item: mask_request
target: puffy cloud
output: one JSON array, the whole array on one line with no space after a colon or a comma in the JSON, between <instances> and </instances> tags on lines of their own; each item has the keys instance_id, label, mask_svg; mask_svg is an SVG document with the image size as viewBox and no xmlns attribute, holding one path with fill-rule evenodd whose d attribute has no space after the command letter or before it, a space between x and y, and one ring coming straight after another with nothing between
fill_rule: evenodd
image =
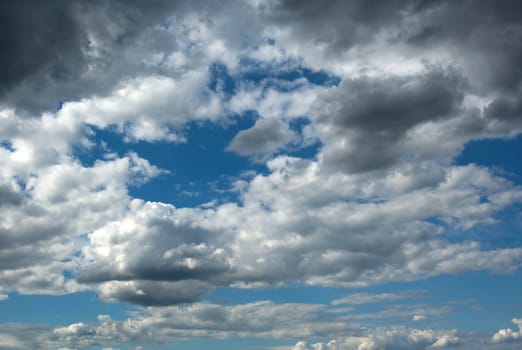
<instances>
[{"instance_id":1,"label":"puffy cloud","mask_svg":"<svg viewBox=\"0 0 522 350\"><path fill-rule=\"evenodd\" d=\"M100 315L96 323L75 323L46 332L42 332L42 337L47 338L48 342L78 348L88 348L92 346L113 346L129 344L146 343L163 344L191 338L253 337L270 338L307 337L321 336L335 332L345 332L355 329L355 325L342 319L329 319L327 323L320 314L324 309L322 305L306 304L275 304L271 302L262 301L256 303L228 306L204 303L200 303L184 307L150 308L139 313L127 320L112 320L108 315Z\"/></svg>"},{"instance_id":2,"label":"puffy cloud","mask_svg":"<svg viewBox=\"0 0 522 350\"><path fill-rule=\"evenodd\" d=\"M27 324L17 324L3 323L0 332L0 349L5 350L22 350L32 348L50 349L57 344L53 343L50 339L49 335L52 331L52 327L43 325Z\"/></svg>"},{"instance_id":3,"label":"puffy cloud","mask_svg":"<svg viewBox=\"0 0 522 350\"><path fill-rule=\"evenodd\" d=\"M0 228L0 285L7 290L17 290L24 293L48 293L52 294L77 291L83 288L64 276L64 271L75 271L78 267L76 255L84 241L82 237L103 223L122 215L131 201L127 193L128 186L136 186L163 172L135 153L131 152L124 156L106 160L98 160L91 166L84 166L71 155L72 150L87 132L82 123L47 114L38 119L23 121L14 111L4 110L0 122L13 126L14 133L1 136L9 141L8 146L0 148L0 156L3 161L1 187L3 192L1 209L3 218ZM56 142L48 142L47 137L56 137Z\"/></svg>"},{"instance_id":4,"label":"puffy cloud","mask_svg":"<svg viewBox=\"0 0 522 350\"><path fill-rule=\"evenodd\" d=\"M319 134L324 145L321 156L323 166L334 171L361 172L374 170L392 165L402 157L407 156L415 158L421 156L412 149L404 149L402 145L406 133L417 125L428 122L433 122L443 118L449 118L457 112L463 99L462 79L451 72L445 72L439 68L429 67L427 71L411 76L393 76L381 78L362 77L343 81L339 87L332 88L319 99L316 106L318 116Z\"/></svg>"},{"instance_id":5,"label":"puffy cloud","mask_svg":"<svg viewBox=\"0 0 522 350\"><path fill-rule=\"evenodd\" d=\"M295 135L286 124L277 119L267 119L263 118L258 120L254 126L246 130L242 130L236 135L227 148L227 150L235 152L239 154L248 156L251 155L255 156L257 155L270 154L280 149L293 140Z\"/></svg>"},{"instance_id":6,"label":"puffy cloud","mask_svg":"<svg viewBox=\"0 0 522 350\"><path fill-rule=\"evenodd\" d=\"M81 120L88 124L103 128L113 125L130 140L142 140L149 141L166 140L179 142L184 140L183 135L179 135L179 131L188 121L202 119L214 119L222 113L218 97L213 95L206 88L208 77L205 71L201 72L194 71L177 80L166 76L153 76L141 77L122 82L108 97L96 97L65 103L58 113L58 118Z\"/></svg>"},{"instance_id":7,"label":"puffy cloud","mask_svg":"<svg viewBox=\"0 0 522 350\"><path fill-rule=\"evenodd\" d=\"M249 287L285 284L289 281L300 281L308 284L334 286L362 286L390 281L407 281L443 274L485 269L500 272L514 271L522 258L522 252L518 247L483 250L478 242L450 242L443 237L441 226L427 220L436 216L451 226L465 230L481 224L492 224L494 213L522 198L520 190L485 169L474 166L452 167L441 183L433 187L414 189L401 195L393 194L388 198L386 187L373 187L365 197L360 191L365 182L374 185L374 180L343 175L325 179L316 162L280 157L270 161L271 173L254 177L242 191L242 205L228 203L208 208L176 208L168 204L135 202L126 215L93 231L89 236L89 243L83 250L79 280L84 283L108 283L101 290L105 297L146 304L149 296L151 304L162 303L153 296L162 294L172 282L198 282L193 294L195 299L213 286L230 286ZM395 300L416 295L404 292L396 295L355 296L355 302ZM180 299L174 292L170 301L188 301L182 283ZM378 201L370 199L379 194L384 196ZM410 318L419 311L407 312ZM348 198L361 198L354 203Z\"/></svg>"},{"instance_id":8,"label":"puffy cloud","mask_svg":"<svg viewBox=\"0 0 522 350\"><path fill-rule=\"evenodd\" d=\"M495 223L495 214L522 200L522 189L484 167L451 165L453 159L469 140L517 135L521 132L520 7L519 2L402 2L332 1L327 7L313 2L277 1L225 2L221 4L178 2L102 1L89 4L58 1L44 8L26 0L0 4L5 20L1 22L2 64L1 80L0 143L0 292L60 294L95 289L103 300L164 307L139 309L143 313L126 322L102 316L97 323L78 323L56 328L48 338L49 330L7 325L0 332L0 348L84 347L168 341L192 337L258 336L280 338L311 338L352 333L346 338L322 344L297 343L296 348L339 349L440 348L460 343L458 333L394 328L364 332L350 323L354 320L388 319L419 320L424 315L437 317L451 310L424 306L393 307L371 314L358 314L349 319L324 306L301 304L278 305L268 302L226 307L204 303L182 309L167 305L194 303L217 286L249 287L278 286L293 282L312 285L353 287L478 270L513 272L521 266L522 247L487 247L468 239L467 229ZM115 129L129 141L186 141L183 129L193 121L227 122L231 115L251 111L260 116L253 127L239 132L227 148L242 155L267 157L291 144L297 147L320 141L320 152L309 159L280 156L267 160L268 171L233 184L240 200L196 208L182 208L130 198L128 189L162 174L162 170L136 154L112 155L86 166L75 157L75 148L94 149L96 129ZM218 84L212 88L210 66L216 62L229 69L231 79L242 80L257 68L271 72L261 81L238 82L232 92ZM285 79L300 66L339 75L341 85L325 88L307 79ZM373 295L354 294L333 303L391 302L416 295L404 292ZM506 328L493 336L495 342L519 339L520 332ZM299 134L289 126L301 116L310 123Z\"/></svg>"},{"instance_id":9,"label":"puffy cloud","mask_svg":"<svg viewBox=\"0 0 522 350\"><path fill-rule=\"evenodd\" d=\"M500 343L515 341L521 340L522 338L522 319L519 319L515 318L511 321L519 327L518 331L510 329L512 328L500 329L498 332L493 335L492 340L493 342Z\"/></svg>"},{"instance_id":10,"label":"puffy cloud","mask_svg":"<svg viewBox=\"0 0 522 350\"><path fill-rule=\"evenodd\" d=\"M89 4L85 4L78 1L58 1L49 6L42 7L36 2L29 0L18 2L6 2L2 4L2 11L5 15L2 25L2 51L7 52L2 58L2 66L15 68L2 70L2 84L0 92L5 102L19 109L35 112L54 108L59 100L78 98L111 86L113 78L128 73L140 63L125 58L125 48L130 47L146 28L159 22L168 17L168 13L176 8L175 3L167 4L161 1L155 1L146 6L138 1L125 2L115 1L105 1ZM42 94L41 86L47 86Z\"/></svg>"},{"instance_id":11,"label":"puffy cloud","mask_svg":"<svg viewBox=\"0 0 522 350\"><path fill-rule=\"evenodd\" d=\"M346 318L325 318L325 306L313 304L277 304L266 301L254 303L228 306L205 303L199 303L183 307L148 308L134 312L127 320L115 320L107 315L99 315L97 322L80 322L56 327L26 324L4 324L0 333L0 349L24 349L35 345L42 349L84 349L96 346L101 347L129 346L139 344L170 344L189 339L221 339L227 337L241 337L272 338L287 341L291 339L335 339L324 342L299 341L293 346L277 346L272 349L285 350L344 350L443 349L456 347L463 349L516 349L516 342L498 342L484 337L480 333L410 328L403 326L382 327L371 330L357 324Z\"/></svg>"},{"instance_id":12,"label":"puffy cloud","mask_svg":"<svg viewBox=\"0 0 522 350\"><path fill-rule=\"evenodd\" d=\"M403 327L394 327L390 328L382 328L371 331L366 335L360 336L351 336L330 341L327 343L306 344L308 343L301 341L289 349L294 350L382 350L405 349L422 349L445 348L452 345L460 345L461 343L455 331L441 331L410 329Z\"/></svg>"}]
</instances>

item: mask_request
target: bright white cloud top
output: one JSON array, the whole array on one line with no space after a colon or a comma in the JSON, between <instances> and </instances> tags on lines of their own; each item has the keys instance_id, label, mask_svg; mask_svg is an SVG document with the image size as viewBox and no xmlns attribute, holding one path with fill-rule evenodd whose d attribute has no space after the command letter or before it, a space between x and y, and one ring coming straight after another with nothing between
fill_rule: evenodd
<instances>
[{"instance_id":1,"label":"bright white cloud top","mask_svg":"<svg viewBox=\"0 0 522 350\"><path fill-rule=\"evenodd\" d=\"M518 1L223 1L55 1L47 3L27 0L1 2L0 142L0 349L193 349L220 348L364 350L390 349L519 349L522 345L521 331L504 328L511 318L520 328L522 281L522 138L522 4ZM45 302L56 303L56 310L44 309Z\"/></svg>"}]
</instances>

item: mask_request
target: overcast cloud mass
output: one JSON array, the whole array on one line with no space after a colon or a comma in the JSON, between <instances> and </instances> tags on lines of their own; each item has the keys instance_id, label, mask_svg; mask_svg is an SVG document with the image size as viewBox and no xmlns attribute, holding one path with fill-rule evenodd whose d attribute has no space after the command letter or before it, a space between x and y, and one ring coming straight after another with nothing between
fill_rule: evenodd
<instances>
[{"instance_id":1,"label":"overcast cloud mass","mask_svg":"<svg viewBox=\"0 0 522 350\"><path fill-rule=\"evenodd\" d=\"M222 1L19 0L0 3L0 349L271 349L275 350L514 349L522 348L522 170L520 157L522 126L522 2L517 0L293 1L276 0ZM45 299L57 307L49 312Z\"/></svg>"}]
</instances>

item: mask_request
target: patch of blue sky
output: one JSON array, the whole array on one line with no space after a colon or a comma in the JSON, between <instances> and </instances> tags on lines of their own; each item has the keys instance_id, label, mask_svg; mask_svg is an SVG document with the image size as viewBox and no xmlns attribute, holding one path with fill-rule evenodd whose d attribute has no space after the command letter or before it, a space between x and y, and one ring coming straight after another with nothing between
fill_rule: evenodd
<instances>
[{"instance_id":1,"label":"patch of blue sky","mask_svg":"<svg viewBox=\"0 0 522 350\"><path fill-rule=\"evenodd\" d=\"M381 291L396 292L407 289L426 290L430 293L430 298L420 299L422 303L435 308L448 305L452 310L443 316L438 323L436 317L430 325L433 329L456 329L487 332L493 332L498 330L498 325L504 323L522 311L522 303L520 299L520 292L522 288L522 271L511 273L493 273L486 271L469 271L464 274L447 274L407 283L401 282L384 284L384 285L366 288L366 292L377 292ZM429 315L426 320L430 320Z\"/></svg>"},{"instance_id":2,"label":"patch of blue sky","mask_svg":"<svg viewBox=\"0 0 522 350\"><path fill-rule=\"evenodd\" d=\"M229 287L220 287L204 298L207 301L224 305L237 305L265 300L269 300L275 303L298 303L321 304L329 304L332 299L339 298L347 294L347 290L342 288L337 288L313 286L308 286L298 283L293 283L281 288L251 289L244 289Z\"/></svg>"},{"instance_id":3,"label":"patch of blue sky","mask_svg":"<svg viewBox=\"0 0 522 350\"><path fill-rule=\"evenodd\" d=\"M100 300L94 292L80 292L78 293L57 296L45 295L24 295L16 293L9 293L9 299L0 302L0 323L10 322L15 323L44 323L52 325L66 325L78 322L97 322L97 315L108 314L115 320L123 320L129 318L129 313L136 307L121 303L109 303Z\"/></svg>"},{"instance_id":4,"label":"patch of blue sky","mask_svg":"<svg viewBox=\"0 0 522 350\"><path fill-rule=\"evenodd\" d=\"M373 327L382 327L400 324L427 325L435 329L448 329L453 328L488 332L497 331L499 323L511 319L513 315L522 312L522 304L519 293L522 288L522 272L506 273L493 273L486 271L477 271L464 274L452 274L433 277L412 282L395 282L361 288L340 288L309 286L294 283L283 288L265 289L218 288L204 299L210 302L226 305L234 305L254 302L262 300L270 300L276 303L306 303L327 305L332 310L350 308L340 314L345 316L370 314L390 309L401 310L436 309L446 307L449 311L436 315L425 314L426 320L421 323L413 322L411 316L403 315L379 318L370 317L360 320ZM414 291L411 297L388 301L357 305L353 304L332 305L331 301L356 293L378 294L385 293L397 294L405 291Z\"/></svg>"},{"instance_id":5,"label":"patch of blue sky","mask_svg":"<svg viewBox=\"0 0 522 350\"><path fill-rule=\"evenodd\" d=\"M516 185L522 185L522 160L521 156L522 144L522 135L513 138L489 139L472 141L465 145L464 149L460 155L455 159L455 164L460 165L465 165L471 163L489 168L499 175L509 180ZM499 212L494 215L495 224L487 225L478 225L469 230L464 230L447 228L446 233L447 238L451 240L459 240L465 238L469 240L479 241L486 248L491 249L501 247L508 248L517 247L522 244L522 203L516 203ZM481 200L486 203L486 197Z\"/></svg>"},{"instance_id":6,"label":"patch of blue sky","mask_svg":"<svg viewBox=\"0 0 522 350\"><path fill-rule=\"evenodd\" d=\"M12 143L10 140L0 140L0 148L3 148L11 152L15 151L14 150Z\"/></svg>"},{"instance_id":7,"label":"patch of blue sky","mask_svg":"<svg viewBox=\"0 0 522 350\"><path fill-rule=\"evenodd\" d=\"M493 215L495 222L490 224L478 224L469 229L465 229L442 223L441 226L444 227L444 238L451 242L474 241L479 242L484 250L488 250L500 248L514 248L522 246L522 203L517 203L508 207Z\"/></svg>"},{"instance_id":8,"label":"patch of blue sky","mask_svg":"<svg viewBox=\"0 0 522 350\"><path fill-rule=\"evenodd\" d=\"M321 144L319 140L315 140L315 141L308 144L299 143L298 145L289 145L284 151L284 153L290 156L295 157L306 159L315 159L321 147ZM289 125L290 129L294 131L297 135L302 135L302 131L305 126L311 125L309 119L304 117L300 118L296 118L290 121Z\"/></svg>"},{"instance_id":9,"label":"patch of blue sky","mask_svg":"<svg viewBox=\"0 0 522 350\"><path fill-rule=\"evenodd\" d=\"M184 143L158 142L125 142L121 133L112 128L104 129L93 128L94 134L92 140L95 145L91 150L78 149L75 154L84 166L91 166L98 160L103 159L106 154L113 153L120 157L130 152L135 152L155 166L169 171L139 186L131 186L128 191L132 196L151 201L160 201L178 206L196 206L211 201L218 195L220 201L237 200L237 194L229 191L231 186L230 182L241 175L245 170L253 170L259 173L266 173L268 169L262 164L253 163L249 159L225 150L232 139L239 131L250 127L256 122L248 115L244 115L226 126L210 123L192 123L186 127L184 132L189 142Z\"/></svg>"},{"instance_id":10,"label":"patch of blue sky","mask_svg":"<svg viewBox=\"0 0 522 350\"><path fill-rule=\"evenodd\" d=\"M75 148L75 154L84 166L91 166L108 153L114 152L120 157L132 151L149 160L152 164L170 172L160 176L143 185L130 188L130 195L146 200L167 202L179 206L196 206L216 199L216 194L220 194L218 199L223 202L238 200L237 193L226 191L232 180L245 171L251 170L266 174L267 170L265 166L225 150L229 143L238 132L253 126L257 117L256 112L246 112L238 116L231 116L227 123L194 122L186 126L183 133L189 142L183 143L157 142L125 142L121 133L114 127L103 129L92 127L93 133L92 140L95 145L91 149ZM238 76L232 76L225 65L214 63L209 68L211 73L209 88L222 94L226 98L230 98L234 93L238 82L250 80L256 82L271 76L283 81L289 81L305 77L312 84L325 85L338 83L338 78L323 72L318 72L302 67L282 72L267 70L246 71ZM302 147L290 145L284 152L289 155L309 159L315 157L320 146L319 142ZM304 117L292 120L290 127L298 133L310 122Z\"/></svg>"},{"instance_id":11,"label":"patch of blue sky","mask_svg":"<svg viewBox=\"0 0 522 350\"><path fill-rule=\"evenodd\" d=\"M218 62L214 62L209 66L210 75L208 87L212 91L218 92L222 94L225 99L232 97L236 90L236 82L234 78L230 74L227 66L223 64Z\"/></svg>"},{"instance_id":12,"label":"patch of blue sky","mask_svg":"<svg viewBox=\"0 0 522 350\"><path fill-rule=\"evenodd\" d=\"M341 78L324 70L316 71L302 65L301 61L293 60L288 60L278 63L265 63L253 58L244 57L240 61L240 67L237 79L246 83L253 83L266 82L265 88L273 88L280 91L290 91L296 88L290 84L282 84L279 82L294 82L303 79L310 84L329 87L339 85Z\"/></svg>"},{"instance_id":13,"label":"patch of blue sky","mask_svg":"<svg viewBox=\"0 0 522 350\"><path fill-rule=\"evenodd\" d=\"M187 127L186 136L190 141L186 143L175 144L171 143L150 143L140 142L134 145L134 150L141 156L147 159L153 164L163 169L170 170L171 174L162 176L138 187L132 187L130 191L131 195L148 200L164 201L179 206L192 206L209 202L219 196L219 201L225 201L237 199L235 193L230 191L230 182L241 175L245 170L253 170L260 174L268 171L264 165L252 163L246 158L224 150L238 131L253 126L253 121L249 118L238 118L237 122L226 127L210 123L200 124L193 123Z\"/></svg>"},{"instance_id":14,"label":"patch of blue sky","mask_svg":"<svg viewBox=\"0 0 522 350\"><path fill-rule=\"evenodd\" d=\"M472 141L466 144L462 152L455 160L455 164L459 165L463 165L471 163L495 169L501 175L512 181L518 185L522 185L522 135L518 135L517 137L508 138L485 139Z\"/></svg>"}]
</instances>

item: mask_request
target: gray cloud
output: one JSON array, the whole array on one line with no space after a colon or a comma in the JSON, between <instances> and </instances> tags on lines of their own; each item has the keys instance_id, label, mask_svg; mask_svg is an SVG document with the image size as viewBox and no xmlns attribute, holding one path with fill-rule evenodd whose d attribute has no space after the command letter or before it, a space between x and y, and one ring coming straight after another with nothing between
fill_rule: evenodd
<instances>
[{"instance_id":1,"label":"gray cloud","mask_svg":"<svg viewBox=\"0 0 522 350\"><path fill-rule=\"evenodd\" d=\"M241 155L250 156L269 155L288 144L295 136L286 123L274 118L262 118L257 120L254 126L246 130L240 131L233 139L227 148L228 151L232 151Z\"/></svg>"},{"instance_id":2,"label":"gray cloud","mask_svg":"<svg viewBox=\"0 0 522 350\"><path fill-rule=\"evenodd\" d=\"M407 153L410 157L415 154L415 150L404 150L401 145L406 133L417 125L436 121L442 118L450 118L458 112L464 95L462 88L464 84L463 78L451 71L446 71L437 67L428 67L426 71L412 76L393 76L381 78L367 77L344 80L338 88L334 88L319 98L315 106L318 116L317 122L322 130L320 136L324 144L322 159L326 168L333 171L360 172L375 170L392 165Z\"/></svg>"},{"instance_id":3,"label":"gray cloud","mask_svg":"<svg viewBox=\"0 0 522 350\"><path fill-rule=\"evenodd\" d=\"M0 206L16 206L21 204L23 199L23 198L22 194L11 186L6 184L0 184Z\"/></svg>"},{"instance_id":4,"label":"gray cloud","mask_svg":"<svg viewBox=\"0 0 522 350\"><path fill-rule=\"evenodd\" d=\"M195 280L186 280L175 282L136 281L124 282L114 281L103 283L98 287L98 293L103 300L112 301L125 302L133 304L148 306L163 306L179 304L184 304L196 302L204 295L211 291L214 287L207 282Z\"/></svg>"},{"instance_id":5,"label":"gray cloud","mask_svg":"<svg viewBox=\"0 0 522 350\"><path fill-rule=\"evenodd\" d=\"M389 1L385 2L367 1L332 1L327 4L322 4L312 1L298 1L290 0L285 1L272 2L268 5L262 4L261 8L266 14L268 18L283 27L289 27L293 34L298 40L327 45L327 54L336 54L340 51L346 50L356 45L373 39L379 32L403 17L406 11L414 10L413 1Z\"/></svg>"},{"instance_id":6,"label":"gray cloud","mask_svg":"<svg viewBox=\"0 0 522 350\"><path fill-rule=\"evenodd\" d=\"M2 102L19 110L34 113L57 108L59 101L74 100L95 94L106 93L119 80L125 76L134 75L133 71L142 74L147 70L140 58L129 55L128 48L138 49L137 41L149 27L159 24L177 11L183 11L179 3L160 0L145 3L141 1L116 1L104 0L86 3L78 1L55 1L44 6L37 0L3 1L1 7L2 19L0 44L3 54L0 63L5 68L1 70L0 98Z\"/></svg>"},{"instance_id":7,"label":"gray cloud","mask_svg":"<svg viewBox=\"0 0 522 350\"><path fill-rule=\"evenodd\" d=\"M280 286L292 282L325 286L356 287L480 270L511 273L521 266L522 248L488 248L467 239L466 230L495 222L495 214L522 200L522 190L484 167L451 165L452 158L472 139L515 135L521 132L520 3L508 1L416 2L333 1L326 5L318 2L260 2L258 7L230 2L203 10L204 2L193 8L173 2L103 1L88 3L58 1L44 7L32 1L3 2L0 41L3 48L2 68L0 94L3 105L35 113L54 108L56 100L68 100L59 111L28 119L9 108L0 110L1 171L0 196L0 292L60 294L89 289L97 291L101 299L162 308L143 308L136 319L123 323L102 315L97 323L77 323L56 329L50 338L38 338L33 331L20 326L2 326L0 342L10 348L84 347L173 340L190 337L259 336L277 338L312 338L354 332L346 347L408 348L456 346L462 337L452 332L417 331L403 328L364 333L352 326L353 319L411 317L416 314L439 315L449 309L393 308L372 315L326 318L327 307L307 304L278 305L268 302L227 307L202 303L185 310L167 306L195 302L217 286L248 287ZM322 141L321 152L312 160L280 156L267 161L268 172L237 185L239 202L213 205L207 209L182 208L130 198L128 187L155 177L162 171L135 154L98 161L91 167L84 166L72 155L74 146L92 147L88 125L104 128L113 125L129 140L184 142L183 125L195 120L221 121L225 112L241 113L254 109L261 117L252 128L239 132L227 149L245 156L270 156L295 139L288 125L292 118L309 117L309 137ZM253 88L247 84L229 98L208 89L209 64L217 60L233 73L241 72L244 57L278 62L268 68L285 72L286 60L339 74L343 83L331 89L310 87L305 78L274 89L275 78ZM352 302L393 301L409 295L352 295ZM445 239L445 229L464 233L462 242ZM521 332L503 329L496 338L511 341ZM245 43L265 42L270 36L275 42L245 49Z\"/></svg>"},{"instance_id":8,"label":"gray cloud","mask_svg":"<svg viewBox=\"0 0 522 350\"><path fill-rule=\"evenodd\" d=\"M48 79L69 80L80 74L82 67L85 63L82 51L88 44L88 39L79 24L76 9L76 3L72 1L56 1L45 6L38 6L38 2L32 1L3 1L0 10L2 17L0 31L0 43L3 54L0 60L0 65L4 68L0 69L0 92L4 94L20 83L40 74Z\"/></svg>"}]
</instances>

